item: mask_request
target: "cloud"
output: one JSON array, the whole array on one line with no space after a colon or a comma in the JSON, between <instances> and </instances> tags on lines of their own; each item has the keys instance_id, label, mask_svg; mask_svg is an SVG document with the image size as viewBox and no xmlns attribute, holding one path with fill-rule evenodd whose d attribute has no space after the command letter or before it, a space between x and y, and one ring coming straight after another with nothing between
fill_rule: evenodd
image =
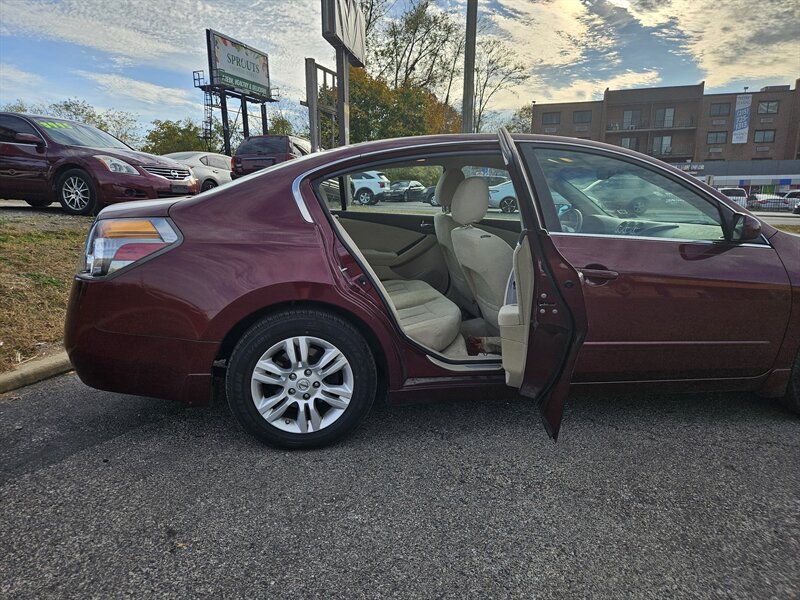
<instances>
[{"instance_id":1,"label":"cloud","mask_svg":"<svg viewBox=\"0 0 800 600\"><path fill-rule=\"evenodd\" d=\"M162 106L169 106L175 108L190 108L197 111L202 109L202 102L198 102L198 96L185 89L162 86L116 74L105 74L76 70L72 73L95 82L100 89L112 98L122 100L129 106L133 105L150 112L155 108L160 110Z\"/></svg>"},{"instance_id":2,"label":"cloud","mask_svg":"<svg viewBox=\"0 0 800 600\"><path fill-rule=\"evenodd\" d=\"M800 6L796 1L776 0L762 0L756 5L749 0L632 0L626 10L643 25L649 27L665 26L669 37L678 45L680 50L692 56L702 71L708 88L715 88L748 78L763 80L771 79L780 80L793 79L800 70L800 38L797 33L800 20Z\"/></svg>"},{"instance_id":3,"label":"cloud","mask_svg":"<svg viewBox=\"0 0 800 600\"><path fill-rule=\"evenodd\" d=\"M4 86L12 82L17 86L22 87L32 87L44 84L44 79L35 74L23 71L18 68L14 65L7 63L0 63L0 78L5 82Z\"/></svg>"}]
</instances>

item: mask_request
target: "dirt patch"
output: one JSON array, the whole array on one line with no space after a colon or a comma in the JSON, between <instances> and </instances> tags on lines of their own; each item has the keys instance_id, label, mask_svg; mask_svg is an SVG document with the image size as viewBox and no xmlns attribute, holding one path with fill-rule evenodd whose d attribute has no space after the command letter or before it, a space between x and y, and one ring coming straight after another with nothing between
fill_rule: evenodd
<instances>
[{"instance_id":1,"label":"dirt patch","mask_svg":"<svg viewBox=\"0 0 800 600\"><path fill-rule=\"evenodd\" d=\"M0 214L0 372L7 371L28 360L60 351L66 310L72 279L83 251L83 246L92 223L92 217L77 217L50 210L12 209L4 207Z\"/></svg>"},{"instance_id":2,"label":"dirt patch","mask_svg":"<svg viewBox=\"0 0 800 600\"><path fill-rule=\"evenodd\" d=\"M772 226L783 231L796 234L800 234L800 224L796 225L792 224L786 225L788 224L777 224Z\"/></svg>"}]
</instances>

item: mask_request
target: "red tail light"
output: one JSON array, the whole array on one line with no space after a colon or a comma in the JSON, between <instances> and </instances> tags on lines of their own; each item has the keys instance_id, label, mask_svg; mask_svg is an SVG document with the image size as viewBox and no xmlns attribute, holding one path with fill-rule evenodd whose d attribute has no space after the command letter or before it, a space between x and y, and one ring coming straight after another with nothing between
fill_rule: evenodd
<instances>
[{"instance_id":1,"label":"red tail light","mask_svg":"<svg viewBox=\"0 0 800 600\"><path fill-rule=\"evenodd\" d=\"M379 182L379 188L383 188L385 187L385 183L383 181Z\"/></svg>"}]
</instances>

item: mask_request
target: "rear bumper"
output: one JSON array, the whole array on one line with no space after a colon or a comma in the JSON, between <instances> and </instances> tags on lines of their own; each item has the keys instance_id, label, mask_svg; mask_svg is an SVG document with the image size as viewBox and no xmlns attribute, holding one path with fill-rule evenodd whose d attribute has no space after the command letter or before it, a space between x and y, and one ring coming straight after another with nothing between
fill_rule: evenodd
<instances>
[{"instance_id":1,"label":"rear bumper","mask_svg":"<svg viewBox=\"0 0 800 600\"><path fill-rule=\"evenodd\" d=\"M96 327L94 319L87 313L92 302L84 302L87 283L78 280L74 282L65 328L65 346L71 362L81 380L88 386L103 390L173 400L192 405L207 405L211 397L212 367L219 347L218 343L162 337L146 336L106 331Z\"/></svg>"}]
</instances>

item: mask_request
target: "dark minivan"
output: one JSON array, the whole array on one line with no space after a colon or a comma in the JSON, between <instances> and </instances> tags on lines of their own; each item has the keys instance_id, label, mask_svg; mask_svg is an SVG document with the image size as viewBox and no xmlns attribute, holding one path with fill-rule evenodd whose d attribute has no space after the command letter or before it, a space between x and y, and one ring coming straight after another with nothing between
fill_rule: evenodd
<instances>
[{"instance_id":1,"label":"dark minivan","mask_svg":"<svg viewBox=\"0 0 800 600\"><path fill-rule=\"evenodd\" d=\"M231 177L235 179L281 162L310 154L312 150L309 141L295 136L279 135L248 136L238 147L232 160Z\"/></svg>"}]
</instances>

